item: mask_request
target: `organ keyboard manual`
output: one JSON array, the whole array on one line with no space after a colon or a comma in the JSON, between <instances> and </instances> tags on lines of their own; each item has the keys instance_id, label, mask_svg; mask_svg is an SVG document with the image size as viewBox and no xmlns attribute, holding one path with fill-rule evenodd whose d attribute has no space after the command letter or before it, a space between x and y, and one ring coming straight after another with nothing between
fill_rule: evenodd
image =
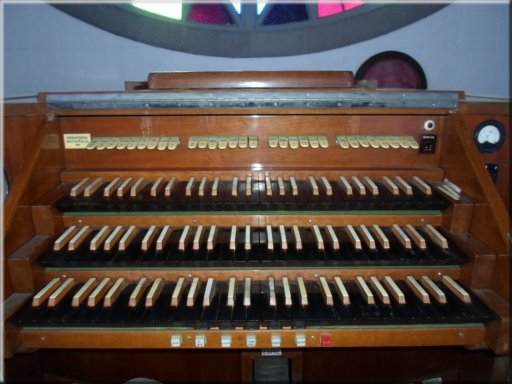
<instances>
[{"instance_id":1,"label":"organ keyboard manual","mask_svg":"<svg viewBox=\"0 0 512 384\"><path fill-rule=\"evenodd\" d=\"M152 73L146 91L43 93L33 107L6 109L6 167L10 181L9 194L4 204L5 282L4 350L8 358L38 350L171 350L194 354L232 350L245 359L267 350L290 357L293 364L302 364L296 353L335 353L339 349L386 348L392 358L394 350L461 347L503 355L509 352L509 234L507 209L473 142L473 127L466 118L470 107L462 92L367 89L353 84L351 72L329 73L330 84L321 72L204 73L198 80L193 73Z\"/></svg>"}]
</instances>

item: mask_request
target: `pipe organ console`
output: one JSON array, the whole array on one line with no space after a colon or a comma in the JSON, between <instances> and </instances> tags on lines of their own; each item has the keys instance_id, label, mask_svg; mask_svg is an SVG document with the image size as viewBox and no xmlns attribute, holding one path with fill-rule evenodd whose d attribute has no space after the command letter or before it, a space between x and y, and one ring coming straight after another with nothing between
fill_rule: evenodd
<instances>
[{"instance_id":1,"label":"pipe organ console","mask_svg":"<svg viewBox=\"0 0 512 384\"><path fill-rule=\"evenodd\" d=\"M9 356L37 349L218 349L257 350L273 348L298 351L360 347L437 347L462 346L471 349L490 349L497 354L508 354L509 300L508 213L480 159L465 121L463 94L451 92L388 91L353 88L350 73L255 73L209 73L197 78L191 73L152 73L147 91L42 94L37 106L6 109L6 163L11 185L4 207L5 277L5 351Z\"/></svg>"}]
</instances>

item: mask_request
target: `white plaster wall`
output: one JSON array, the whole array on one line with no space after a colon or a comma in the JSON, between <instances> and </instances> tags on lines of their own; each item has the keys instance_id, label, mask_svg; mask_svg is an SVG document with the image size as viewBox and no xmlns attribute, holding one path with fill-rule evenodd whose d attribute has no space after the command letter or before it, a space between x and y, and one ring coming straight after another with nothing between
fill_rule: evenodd
<instances>
[{"instance_id":1,"label":"white plaster wall","mask_svg":"<svg viewBox=\"0 0 512 384\"><path fill-rule=\"evenodd\" d=\"M472 95L500 97L509 97L509 10L506 4L451 5L411 25L371 40L341 48L312 54L274 58L239 59L210 57L176 52L150 46L111 34L74 18L46 4L10 4L4 6L4 35L5 97L35 94L41 91L105 90L122 89L125 80L144 80L149 72L181 70L193 71L210 70L287 70L292 69L315 70L355 70L371 55L386 50L398 50L408 53L421 63L425 70L430 88L463 90Z\"/></svg>"}]
</instances>

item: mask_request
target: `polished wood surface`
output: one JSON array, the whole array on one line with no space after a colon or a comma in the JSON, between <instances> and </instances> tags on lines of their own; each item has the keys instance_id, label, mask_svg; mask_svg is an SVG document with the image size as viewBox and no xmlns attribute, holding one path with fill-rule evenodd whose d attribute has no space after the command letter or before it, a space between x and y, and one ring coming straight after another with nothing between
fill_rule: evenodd
<instances>
[{"instance_id":1,"label":"polished wood surface","mask_svg":"<svg viewBox=\"0 0 512 384\"><path fill-rule=\"evenodd\" d=\"M169 89L204 89L235 88L262 88L266 89L277 88L349 88L353 86L354 82L353 73L349 71L246 71L238 72L158 72L150 73L148 77L148 88L156 90Z\"/></svg>"}]
</instances>

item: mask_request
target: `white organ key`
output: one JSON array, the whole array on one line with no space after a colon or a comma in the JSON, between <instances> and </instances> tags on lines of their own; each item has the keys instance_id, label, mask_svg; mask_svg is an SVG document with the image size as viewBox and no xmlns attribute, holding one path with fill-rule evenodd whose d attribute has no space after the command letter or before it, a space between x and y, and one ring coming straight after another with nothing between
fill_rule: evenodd
<instances>
[{"instance_id":1,"label":"white organ key","mask_svg":"<svg viewBox=\"0 0 512 384\"><path fill-rule=\"evenodd\" d=\"M33 307L37 307L44 303L47 298L56 290L61 280L61 278L57 277L53 279L48 283L33 297L32 301L32 305Z\"/></svg>"},{"instance_id":2,"label":"white organ key","mask_svg":"<svg viewBox=\"0 0 512 384\"><path fill-rule=\"evenodd\" d=\"M295 177L291 176L290 175L289 179L292 191L292 196L297 196L298 194L298 188Z\"/></svg>"},{"instance_id":3,"label":"white organ key","mask_svg":"<svg viewBox=\"0 0 512 384\"><path fill-rule=\"evenodd\" d=\"M210 228L207 240L207 250L209 251L213 250L215 245L216 227L215 225L214 225L210 227Z\"/></svg>"},{"instance_id":4,"label":"white organ key","mask_svg":"<svg viewBox=\"0 0 512 384\"><path fill-rule=\"evenodd\" d=\"M96 282L96 278L92 277L87 280L87 281L72 298L72 307L76 308L80 306L87 298L94 288Z\"/></svg>"},{"instance_id":5,"label":"white organ key","mask_svg":"<svg viewBox=\"0 0 512 384\"><path fill-rule=\"evenodd\" d=\"M214 278L211 277L207 279L207 281L203 297L203 304L202 302L203 307L208 307L210 306L215 295L215 290L216 286Z\"/></svg>"},{"instance_id":6,"label":"white organ key","mask_svg":"<svg viewBox=\"0 0 512 384\"><path fill-rule=\"evenodd\" d=\"M172 231L170 225L165 225L167 226L164 226L157 239L156 246L156 250L158 251L162 251L165 247L168 240L170 236Z\"/></svg>"},{"instance_id":7,"label":"white organ key","mask_svg":"<svg viewBox=\"0 0 512 384\"><path fill-rule=\"evenodd\" d=\"M159 177L153 184L151 187L150 191L150 195L151 197L155 197L157 196L159 191L163 184L164 179L163 177Z\"/></svg>"},{"instance_id":8,"label":"white organ key","mask_svg":"<svg viewBox=\"0 0 512 384\"><path fill-rule=\"evenodd\" d=\"M172 189L175 183L176 178L174 177L173 176L166 185L164 189L164 196L166 197L170 197L172 192Z\"/></svg>"},{"instance_id":9,"label":"white organ key","mask_svg":"<svg viewBox=\"0 0 512 384\"><path fill-rule=\"evenodd\" d=\"M141 243L141 250L144 251L148 251L151 247L152 244L156 236L157 232L157 227L153 225L148 229L148 230L144 236Z\"/></svg>"},{"instance_id":10,"label":"white organ key","mask_svg":"<svg viewBox=\"0 0 512 384\"><path fill-rule=\"evenodd\" d=\"M287 241L285 227L282 225L280 225L279 228L281 242L281 246L282 250L287 250L288 248L288 243Z\"/></svg>"},{"instance_id":11,"label":"white organ key","mask_svg":"<svg viewBox=\"0 0 512 384\"><path fill-rule=\"evenodd\" d=\"M446 304L447 302L446 296L444 293L428 276L425 275L421 277L421 282L422 284L429 293L441 304Z\"/></svg>"},{"instance_id":12,"label":"white organ key","mask_svg":"<svg viewBox=\"0 0 512 384\"><path fill-rule=\"evenodd\" d=\"M333 306L334 304L332 293L325 277L321 276L319 279L320 283L320 286L325 305L329 306Z\"/></svg>"},{"instance_id":13,"label":"white organ key","mask_svg":"<svg viewBox=\"0 0 512 384\"><path fill-rule=\"evenodd\" d=\"M198 196L203 197L204 195L204 190L206 185L207 179L206 177L203 177L200 182L198 190Z\"/></svg>"},{"instance_id":14,"label":"white organ key","mask_svg":"<svg viewBox=\"0 0 512 384\"><path fill-rule=\"evenodd\" d=\"M95 288L89 296L87 300L87 306L90 307L95 307L102 299L106 293L109 288L109 284L111 280L111 279L107 277L102 280Z\"/></svg>"},{"instance_id":15,"label":"white organ key","mask_svg":"<svg viewBox=\"0 0 512 384\"><path fill-rule=\"evenodd\" d=\"M125 279L121 277L122 278L118 278L106 294L104 298L103 303L104 307L108 308L112 307L112 306L119 297L122 291Z\"/></svg>"},{"instance_id":16,"label":"white organ key","mask_svg":"<svg viewBox=\"0 0 512 384\"><path fill-rule=\"evenodd\" d=\"M399 195L399 189L397 185L387 176L384 176L383 178L383 182L385 186L390 192L392 195L397 196Z\"/></svg>"},{"instance_id":17,"label":"white organ key","mask_svg":"<svg viewBox=\"0 0 512 384\"><path fill-rule=\"evenodd\" d=\"M318 225L314 225L313 228L314 235L316 240L317 248L320 250L324 250L325 248L323 238L320 232L319 226Z\"/></svg>"},{"instance_id":18,"label":"white organ key","mask_svg":"<svg viewBox=\"0 0 512 384\"><path fill-rule=\"evenodd\" d=\"M146 286L147 280L148 279L144 277L139 280L139 281L132 292L129 298L129 307L132 308L136 307L140 301L144 292Z\"/></svg>"},{"instance_id":19,"label":"white organ key","mask_svg":"<svg viewBox=\"0 0 512 384\"><path fill-rule=\"evenodd\" d=\"M334 279L337 290L340 297L343 305L350 305L350 298L345 286L343 282L340 277L336 276Z\"/></svg>"},{"instance_id":20,"label":"white organ key","mask_svg":"<svg viewBox=\"0 0 512 384\"><path fill-rule=\"evenodd\" d=\"M186 196L190 197L192 194L192 190L195 179L194 177L190 177L190 178L186 185L185 192L185 196Z\"/></svg>"},{"instance_id":21,"label":"white organ key","mask_svg":"<svg viewBox=\"0 0 512 384\"><path fill-rule=\"evenodd\" d=\"M173 307L178 307L184 289L185 279L186 278L180 277L178 280L171 296L171 301L170 305Z\"/></svg>"},{"instance_id":22,"label":"white organ key","mask_svg":"<svg viewBox=\"0 0 512 384\"><path fill-rule=\"evenodd\" d=\"M272 196L272 187L270 177L269 175L265 175L265 183L266 195L268 196Z\"/></svg>"},{"instance_id":23,"label":"white organ key","mask_svg":"<svg viewBox=\"0 0 512 384\"><path fill-rule=\"evenodd\" d=\"M99 189L103 182L103 179L100 177L98 177L84 189L84 197L89 197L91 196Z\"/></svg>"},{"instance_id":24,"label":"white organ key","mask_svg":"<svg viewBox=\"0 0 512 384\"><path fill-rule=\"evenodd\" d=\"M365 225L360 225L359 227L359 231L369 249L374 250L376 249L376 243L373 237L368 229Z\"/></svg>"},{"instance_id":25,"label":"white organ key","mask_svg":"<svg viewBox=\"0 0 512 384\"><path fill-rule=\"evenodd\" d=\"M363 182L369 190L372 196L377 196L379 195L379 191L378 187L368 176L364 176L363 178Z\"/></svg>"},{"instance_id":26,"label":"white organ key","mask_svg":"<svg viewBox=\"0 0 512 384\"><path fill-rule=\"evenodd\" d=\"M357 189L359 194L362 195L366 195L366 189L364 185L362 183L357 176L352 176L352 180Z\"/></svg>"},{"instance_id":27,"label":"white organ key","mask_svg":"<svg viewBox=\"0 0 512 384\"><path fill-rule=\"evenodd\" d=\"M212 185L211 196L214 197L218 196L218 192L219 182L219 177L215 177Z\"/></svg>"},{"instance_id":28,"label":"white organ key","mask_svg":"<svg viewBox=\"0 0 512 384\"><path fill-rule=\"evenodd\" d=\"M427 195L431 195L432 194L432 190L430 186L427 183L417 176L413 176L412 181L413 184L425 194Z\"/></svg>"},{"instance_id":29,"label":"white organ key","mask_svg":"<svg viewBox=\"0 0 512 384\"><path fill-rule=\"evenodd\" d=\"M61 302L64 298L74 286L75 279L73 278L68 278L49 296L48 303L48 307L52 308L53 307L54 307Z\"/></svg>"},{"instance_id":30,"label":"white organ key","mask_svg":"<svg viewBox=\"0 0 512 384\"><path fill-rule=\"evenodd\" d=\"M123 226L119 225L114 228L114 229L110 234L106 240L104 244L104 250L107 251L112 251L115 246L117 242L120 238L122 236L123 230Z\"/></svg>"},{"instance_id":31,"label":"white organ key","mask_svg":"<svg viewBox=\"0 0 512 384\"><path fill-rule=\"evenodd\" d=\"M382 248L386 250L390 248L390 243L388 238L384 233L380 227L379 225L372 225L372 231L377 239Z\"/></svg>"},{"instance_id":32,"label":"white organ key","mask_svg":"<svg viewBox=\"0 0 512 384\"><path fill-rule=\"evenodd\" d=\"M105 187L103 191L103 196L106 197L110 197L121 181L121 179L120 177L116 177L108 184Z\"/></svg>"},{"instance_id":33,"label":"white organ key","mask_svg":"<svg viewBox=\"0 0 512 384\"><path fill-rule=\"evenodd\" d=\"M409 287L423 304L429 304L431 303L429 295L413 276L407 276L406 279L406 283Z\"/></svg>"},{"instance_id":34,"label":"white organ key","mask_svg":"<svg viewBox=\"0 0 512 384\"><path fill-rule=\"evenodd\" d=\"M406 195L410 196L413 194L413 190L410 184L405 181L401 176L396 176L395 179L399 187Z\"/></svg>"},{"instance_id":35,"label":"white organ key","mask_svg":"<svg viewBox=\"0 0 512 384\"><path fill-rule=\"evenodd\" d=\"M360 290L363 297L367 303L367 304L371 305L375 304L375 299L373 294L364 280L361 276L357 276L359 277L356 277L356 283L358 286Z\"/></svg>"},{"instance_id":36,"label":"white organ key","mask_svg":"<svg viewBox=\"0 0 512 384\"><path fill-rule=\"evenodd\" d=\"M425 230L433 242L434 242L439 246L444 249L445 249L449 248L448 241L435 227L430 224L428 224L424 226L424 230Z\"/></svg>"},{"instance_id":37,"label":"white organ key","mask_svg":"<svg viewBox=\"0 0 512 384\"><path fill-rule=\"evenodd\" d=\"M326 195L328 196L332 196L333 192L332 187L330 183L327 178L328 177L322 176L321 179L321 181L326 191Z\"/></svg>"},{"instance_id":38,"label":"white organ key","mask_svg":"<svg viewBox=\"0 0 512 384\"><path fill-rule=\"evenodd\" d=\"M383 282L386 287L391 293L391 294L398 303L402 305L406 304L405 295L395 282L390 276L385 276Z\"/></svg>"},{"instance_id":39,"label":"white organ key","mask_svg":"<svg viewBox=\"0 0 512 384\"><path fill-rule=\"evenodd\" d=\"M319 189L316 181L313 176L309 176L308 179L312 189L312 193L314 196L318 196L319 194Z\"/></svg>"},{"instance_id":40,"label":"white organ key","mask_svg":"<svg viewBox=\"0 0 512 384\"><path fill-rule=\"evenodd\" d=\"M203 229L203 226L201 225L197 227L193 240L193 250L197 250L196 251L200 249L200 241Z\"/></svg>"},{"instance_id":41,"label":"white organ key","mask_svg":"<svg viewBox=\"0 0 512 384\"><path fill-rule=\"evenodd\" d=\"M271 225L267 225L266 227L267 243L267 248L268 250L272 250L274 249L273 238L272 228Z\"/></svg>"},{"instance_id":42,"label":"white organ key","mask_svg":"<svg viewBox=\"0 0 512 384\"><path fill-rule=\"evenodd\" d=\"M426 249L426 242L425 240L412 225L408 224L403 228L405 228L405 232L411 237L416 246L423 250Z\"/></svg>"},{"instance_id":43,"label":"white organ key","mask_svg":"<svg viewBox=\"0 0 512 384\"><path fill-rule=\"evenodd\" d=\"M110 228L107 224L101 228L91 241L89 247L90 251L95 251L99 250L102 244L109 234L110 232Z\"/></svg>"},{"instance_id":44,"label":"white organ key","mask_svg":"<svg viewBox=\"0 0 512 384\"><path fill-rule=\"evenodd\" d=\"M391 227L392 232L402 245L403 247L407 249L411 249L412 248L412 244L410 239L404 232L399 225L395 224Z\"/></svg>"},{"instance_id":45,"label":"white organ key","mask_svg":"<svg viewBox=\"0 0 512 384\"><path fill-rule=\"evenodd\" d=\"M232 190L231 195L234 196L238 196L238 189L239 179L238 177L234 177L232 181Z\"/></svg>"},{"instance_id":46,"label":"white organ key","mask_svg":"<svg viewBox=\"0 0 512 384\"><path fill-rule=\"evenodd\" d=\"M86 226L82 227L74 237L69 241L68 246L68 250L70 251L74 251L78 249L83 242L91 232L92 230L90 226L86 225Z\"/></svg>"},{"instance_id":47,"label":"white organ key","mask_svg":"<svg viewBox=\"0 0 512 384\"><path fill-rule=\"evenodd\" d=\"M64 248L72 237L74 236L78 229L76 225L72 225L65 230L54 243L53 247L54 251L59 251Z\"/></svg>"},{"instance_id":48,"label":"white organ key","mask_svg":"<svg viewBox=\"0 0 512 384\"><path fill-rule=\"evenodd\" d=\"M130 176L129 178L122 182L117 188L117 193L116 191L117 197L123 197L128 189L132 181L132 179Z\"/></svg>"},{"instance_id":49,"label":"white organ key","mask_svg":"<svg viewBox=\"0 0 512 384\"><path fill-rule=\"evenodd\" d=\"M234 308L235 304L235 295L236 285L236 281L235 277L231 277L229 280L228 286L227 303L226 305L229 307Z\"/></svg>"},{"instance_id":50,"label":"white organ key","mask_svg":"<svg viewBox=\"0 0 512 384\"><path fill-rule=\"evenodd\" d=\"M230 236L229 247L230 250L235 251L236 249L236 242L237 226L233 225L234 226L231 226Z\"/></svg>"},{"instance_id":51,"label":"white organ key","mask_svg":"<svg viewBox=\"0 0 512 384\"><path fill-rule=\"evenodd\" d=\"M130 226L121 239L119 243L119 250L121 251L125 251L130 245L138 233L139 231L137 227L133 225L131 226Z\"/></svg>"},{"instance_id":52,"label":"white organ key","mask_svg":"<svg viewBox=\"0 0 512 384\"><path fill-rule=\"evenodd\" d=\"M352 225L347 225L346 228L346 230L354 248L357 250L361 250L362 248L361 240L360 239L353 227Z\"/></svg>"},{"instance_id":53,"label":"white organ key","mask_svg":"<svg viewBox=\"0 0 512 384\"><path fill-rule=\"evenodd\" d=\"M246 189L245 192L246 196L251 196L252 194L252 177L247 175L245 185Z\"/></svg>"},{"instance_id":54,"label":"white organ key","mask_svg":"<svg viewBox=\"0 0 512 384\"><path fill-rule=\"evenodd\" d=\"M190 286L189 291L187 295L186 302L186 306L189 307L193 307L195 304L196 297L199 291L200 284L199 279L198 277L194 277Z\"/></svg>"},{"instance_id":55,"label":"white organ key","mask_svg":"<svg viewBox=\"0 0 512 384\"><path fill-rule=\"evenodd\" d=\"M246 307L250 307L251 305L251 278L247 277L246 277L244 281L244 287L243 306Z\"/></svg>"},{"instance_id":56,"label":"white organ key","mask_svg":"<svg viewBox=\"0 0 512 384\"><path fill-rule=\"evenodd\" d=\"M374 276L370 276L370 283L376 291L378 295L383 303L383 304L388 305L390 304L390 298L387 292L381 284L379 280Z\"/></svg>"},{"instance_id":57,"label":"white organ key","mask_svg":"<svg viewBox=\"0 0 512 384\"><path fill-rule=\"evenodd\" d=\"M305 285L304 280L302 277L298 277L297 280L299 290L300 300L301 306L304 307L308 306L309 304L307 292Z\"/></svg>"},{"instance_id":58,"label":"white organ key","mask_svg":"<svg viewBox=\"0 0 512 384\"><path fill-rule=\"evenodd\" d=\"M190 230L190 226L186 225L188 226L185 226L181 235L179 239L178 249L181 251L185 251L186 247L186 242L188 234Z\"/></svg>"},{"instance_id":59,"label":"white organ key","mask_svg":"<svg viewBox=\"0 0 512 384\"><path fill-rule=\"evenodd\" d=\"M442 276L442 281L445 286L456 296L463 302L467 304L471 303L471 298L468 292L461 287L456 281L449 276L445 275Z\"/></svg>"},{"instance_id":60,"label":"white organ key","mask_svg":"<svg viewBox=\"0 0 512 384\"><path fill-rule=\"evenodd\" d=\"M448 197L456 201L460 200L461 196L454 191L446 185L444 183L443 185L436 186L438 190Z\"/></svg>"},{"instance_id":61,"label":"white organ key","mask_svg":"<svg viewBox=\"0 0 512 384\"><path fill-rule=\"evenodd\" d=\"M90 180L91 179L87 177L83 179L79 182L79 183L73 186L70 191L70 196L72 197L76 197L82 193L85 189L87 184Z\"/></svg>"},{"instance_id":62,"label":"white organ key","mask_svg":"<svg viewBox=\"0 0 512 384\"><path fill-rule=\"evenodd\" d=\"M143 187L144 185L144 177L141 177L131 186L130 191L130 196L132 197L136 197Z\"/></svg>"},{"instance_id":63,"label":"white organ key","mask_svg":"<svg viewBox=\"0 0 512 384\"><path fill-rule=\"evenodd\" d=\"M279 194L280 196L284 196L285 194L285 188L283 179L280 175L277 179L278 184Z\"/></svg>"},{"instance_id":64,"label":"white organ key","mask_svg":"<svg viewBox=\"0 0 512 384\"><path fill-rule=\"evenodd\" d=\"M295 244L296 250L302 250L303 246L302 247L302 242L300 232L298 226L294 225L292 228L294 235Z\"/></svg>"},{"instance_id":65,"label":"white organ key","mask_svg":"<svg viewBox=\"0 0 512 384\"><path fill-rule=\"evenodd\" d=\"M145 307L148 308L153 307L156 302L158 299L162 291L163 287L163 279L161 278L157 278L152 284L146 296L145 301Z\"/></svg>"},{"instance_id":66,"label":"white organ key","mask_svg":"<svg viewBox=\"0 0 512 384\"><path fill-rule=\"evenodd\" d=\"M274 278L270 277L268 280L269 298L269 306L274 307L276 307L277 303L275 291L275 283Z\"/></svg>"},{"instance_id":67,"label":"white organ key","mask_svg":"<svg viewBox=\"0 0 512 384\"><path fill-rule=\"evenodd\" d=\"M251 249L251 227L250 225L246 225L245 228L244 250L246 251L250 251Z\"/></svg>"},{"instance_id":68,"label":"white organ key","mask_svg":"<svg viewBox=\"0 0 512 384\"><path fill-rule=\"evenodd\" d=\"M283 287L285 300L285 306L290 307L292 306L292 300L290 287L288 278L287 277L283 277L282 280Z\"/></svg>"},{"instance_id":69,"label":"white organ key","mask_svg":"<svg viewBox=\"0 0 512 384\"><path fill-rule=\"evenodd\" d=\"M348 181L344 176L341 176L340 179L341 184L342 188L348 196L354 195L353 194L353 189L349 182Z\"/></svg>"}]
</instances>

